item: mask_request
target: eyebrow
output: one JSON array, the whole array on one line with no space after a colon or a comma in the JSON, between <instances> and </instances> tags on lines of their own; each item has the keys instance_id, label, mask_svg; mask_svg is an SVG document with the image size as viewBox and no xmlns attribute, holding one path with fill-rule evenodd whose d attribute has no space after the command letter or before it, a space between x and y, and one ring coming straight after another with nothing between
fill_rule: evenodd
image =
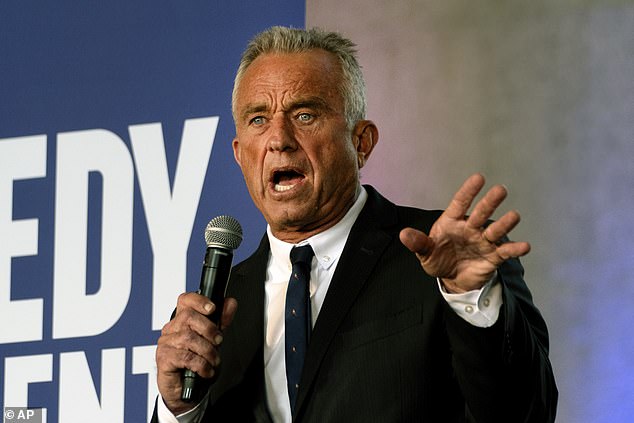
<instances>
[{"instance_id":1,"label":"eyebrow","mask_svg":"<svg viewBox=\"0 0 634 423\"><path fill-rule=\"evenodd\" d=\"M332 110L328 103L320 97L310 97L308 98L299 100L291 103L289 110L294 110L302 108L308 108L326 110Z\"/></svg>"},{"instance_id":2,"label":"eyebrow","mask_svg":"<svg viewBox=\"0 0 634 423\"><path fill-rule=\"evenodd\" d=\"M249 115L257 113L260 113L265 111L268 110L268 106L263 103L258 104L248 105L240 115L242 120L246 119Z\"/></svg>"}]
</instances>

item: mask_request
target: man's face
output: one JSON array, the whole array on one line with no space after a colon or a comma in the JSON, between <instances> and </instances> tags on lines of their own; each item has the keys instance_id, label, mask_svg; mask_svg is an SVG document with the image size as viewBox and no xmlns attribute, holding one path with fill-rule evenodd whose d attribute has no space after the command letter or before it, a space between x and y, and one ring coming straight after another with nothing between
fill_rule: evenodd
<instances>
[{"instance_id":1,"label":"man's face","mask_svg":"<svg viewBox=\"0 0 634 423\"><path fill-rule=\"evenodd\" d=\"M343 99L338 89L341 76L340 68L334 56L322 50L313 50L308 52L288 54L267 54L260 56L248 67L238 88L235 105L236 125L236 137L233 142L234 155L242 170L250 195L270 226L275 236L289 242L297 242L332 226L342 218L355 200L359 183L359 169L364 163L376 141L376 129L370 121L360 121L351 130L345 121Z\"/></svg>"}]
</instances>

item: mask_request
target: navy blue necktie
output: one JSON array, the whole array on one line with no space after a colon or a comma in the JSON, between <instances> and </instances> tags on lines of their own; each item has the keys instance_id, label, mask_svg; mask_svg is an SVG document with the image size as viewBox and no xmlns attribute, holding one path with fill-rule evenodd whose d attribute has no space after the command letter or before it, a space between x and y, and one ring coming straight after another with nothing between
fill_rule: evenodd
<instances>
[{"instance_id":1,"label":"navy blue necktie","mask_svg":"<svg viewBox=\"0 0 634 423\"><path fill-rule=\"evenodd\" d=\"M285 317L285 353L287 382L291 410L293 414L306 351L312 329L309 286L311 264L314 253L310 245L299 247L293 247L290 254L292 269L286 296Z\"/></svg>"}]
</instances>

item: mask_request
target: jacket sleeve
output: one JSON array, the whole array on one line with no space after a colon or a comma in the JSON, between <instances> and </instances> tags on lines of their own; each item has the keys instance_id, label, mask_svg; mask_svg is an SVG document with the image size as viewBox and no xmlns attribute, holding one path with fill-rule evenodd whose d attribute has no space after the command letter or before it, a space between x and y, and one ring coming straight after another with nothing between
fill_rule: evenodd
<instances>
[{"instance_id":1,"label":"jacket sleeve","mask_svg":"<svg viewBox=\"0 0 634 423\"><path fill-rule=\"evenodd\" d=\"M446 319L447 332L452 351L452 360L455 376L465 397L467 421L482 422L554 422L558 393L548 355L548 335L546 325L541 315L533 303L531 295L523 279L523 269L518 259L513 259L503 263L498 270L499 280L503 287L503 303L498 321L490 328L477 328L464 321L447 306Z\"/></svg>"}]
</instances>

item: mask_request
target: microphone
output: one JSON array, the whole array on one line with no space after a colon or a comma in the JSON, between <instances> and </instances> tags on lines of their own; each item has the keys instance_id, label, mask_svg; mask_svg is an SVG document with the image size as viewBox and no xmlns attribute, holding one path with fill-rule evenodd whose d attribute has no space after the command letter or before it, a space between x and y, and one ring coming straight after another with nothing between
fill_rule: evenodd
<instances>
[{"instance_id":1,"label":"microphone","mask_svg":"<svg viewBox=\"0 0 634 423\"><path fill-rule=\"evenodd\" d=\"M202 270L199 293L207 297L215 304L216 308L209 318L213 323L220 324L223 308L226 288L230 273L233 256L233 250L239 246L242 240L242 228L238 221L230 216L224 215L216 217L209 222L205 230L205 238L207 247ZM200 378L194 371L186 369L183 375L183 383L181 395L181 399L185 401L194 401L197 382Z\"/></svg>"}]
</instances>

